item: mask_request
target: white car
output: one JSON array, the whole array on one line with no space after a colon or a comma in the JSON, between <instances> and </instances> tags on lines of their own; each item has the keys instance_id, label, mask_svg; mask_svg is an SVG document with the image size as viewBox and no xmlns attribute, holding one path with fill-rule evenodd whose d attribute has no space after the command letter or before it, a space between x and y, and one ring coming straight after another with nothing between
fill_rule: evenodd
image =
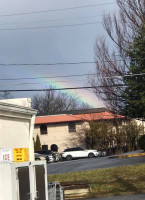
<instances>
[{"instance_id":1,"label":"white car","mask_svg":"<svg viewBox=\"0 0 145 200\"><path fill-rule=\"evenodd\" d=\"M86 158L84 157L92 158L98 156L98 154L99 154L97 150L89 150L79 147L75 147L77 148L71 148L65 149L62 153L62 159L71 160L74 158Z\"/></svg>"},{"instance_id":2,"label":"white car","mask_svg":"<svg viewBox=\"0 0 145 200\"><path fill-rule=\"evenodd\" d=\"M50 163L54 162L54 157L51 155L45 155L37 153L33 154L35 155L35 160L45 160L48 162L46 163Z\"/></svg>"}]
</instances>

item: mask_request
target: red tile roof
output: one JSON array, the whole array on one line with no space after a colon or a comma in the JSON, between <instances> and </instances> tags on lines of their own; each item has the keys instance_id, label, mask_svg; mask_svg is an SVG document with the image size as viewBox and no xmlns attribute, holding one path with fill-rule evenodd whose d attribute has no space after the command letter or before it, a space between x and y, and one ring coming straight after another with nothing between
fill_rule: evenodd
<instances>
[{"instance_id":1,"label":"red tile roof","mask_svg":"<svg viewBox=\"0 0 145 200\"><path fill-rule=\"evenodd\" d=\"M113 114L109 112L103 112L99 113L84 114L74 115L67 115L69 114L62 115L46 116L36 117L35 122L35 124L44 124L57 123L64 122L81 121L91 121L96 120L94 121L98 120L105 119L103 120L118 118L118 119L121 118L125 118L124 116L118 115Z\"/></svg>"}]
</instances>

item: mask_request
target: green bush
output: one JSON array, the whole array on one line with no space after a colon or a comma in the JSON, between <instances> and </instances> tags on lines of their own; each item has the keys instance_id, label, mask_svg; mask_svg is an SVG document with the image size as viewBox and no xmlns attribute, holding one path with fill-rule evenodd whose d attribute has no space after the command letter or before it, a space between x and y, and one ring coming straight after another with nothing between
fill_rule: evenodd
<instances>
[{"instance_id":1,"label":"green bush","mask_svg":"<svg viewBox=\"0 0 145 200\"><path fill-rule=\"evenodd\" d=\"M142 135L139 140L139 147L145 151L145 135Z\"/></svg>"}]
</instances>

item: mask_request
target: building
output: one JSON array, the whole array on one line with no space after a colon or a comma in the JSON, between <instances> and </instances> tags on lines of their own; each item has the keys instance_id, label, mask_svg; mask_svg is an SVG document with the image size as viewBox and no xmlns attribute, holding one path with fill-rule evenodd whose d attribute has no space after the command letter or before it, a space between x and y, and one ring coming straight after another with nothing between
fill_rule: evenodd
<instances>
[{"instance_id":1,"label":"building","mask_svg":"<svg viewBox=\"0 0 145 200\"><path fill-rule=\"evenodd\" d=\"M26 98L21 99L14 99L4 100L0 101L0 200L13 200L28 199L35 200L38 193L41 200L48 200L48 191L47 174L46 161L35 161L34 154L34 146L33 139L35 116L37 111L31 108L31 100Z\"/></svg>"},{"instance_id":2,"label":"building","mask_svg":"<svg viewBox=\"0 0 145 200\"><path fill-rule=\"evenodd\" d=\"M33 109L30 107L31 103L31 100L26 98L21 98L23 99L18 99L0 100L0 149L6 148L11 148L12 150L16 148L27 148L29 151L29 158L32 162L34 159L34 152L33 137L33 133L35 117L37 111Z\"/></svg>"},{"instance_id":3,"label":"building","mask_svg":"<svg viewBox=\"0 0 145 200\"><path fill-rule=\"evenodd\" d=\"M36 138L37 135L39 135L41 143L43 149L46 148L51 149L55 148L55 150L61 152L65 149L71 147L78 146L80 145L79 140L79 132L85 127L89 125L88 121L108 120L112 120L116 118L119 119L124 120L124 116L118 115L113 114L103 109L94 110L93 113L90 109L85 112L83 111L74 112L77 114L63 114L57 115L41 116L37 116L35 120L34 137Z\"/></svg>"}]
</instances>

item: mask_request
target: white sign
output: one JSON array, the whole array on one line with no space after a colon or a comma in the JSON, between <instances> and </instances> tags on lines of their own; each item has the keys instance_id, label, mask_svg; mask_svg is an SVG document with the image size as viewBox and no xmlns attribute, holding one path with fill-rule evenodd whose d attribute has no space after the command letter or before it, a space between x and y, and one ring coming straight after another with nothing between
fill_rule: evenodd
<instances>
[{"instance_id":1,"label":"white sign","mask_svg":"<svg viewBox=\"0 0 145 200\"><path fill-rule=\"evenodd\" d=\"M8 162L12 161L12 150L8 148L9 149L0 149L0 162Z\"/></svg>"}]
</instances>

